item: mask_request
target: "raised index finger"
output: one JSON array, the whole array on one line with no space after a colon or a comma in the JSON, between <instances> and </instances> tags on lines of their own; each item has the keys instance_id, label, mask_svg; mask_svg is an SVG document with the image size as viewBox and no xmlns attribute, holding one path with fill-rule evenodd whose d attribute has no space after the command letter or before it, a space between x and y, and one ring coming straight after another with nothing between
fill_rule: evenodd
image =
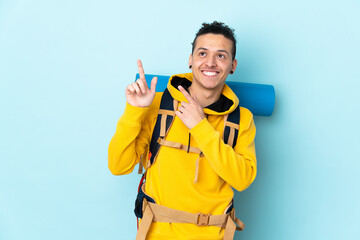
<instances>
[{"instance_id":1,"label":"raised index finger","mask_svg":"<svg viewBox=\"0 0 360 240\"><path fill-rule=\"evenodd\" d=\"M178 89L179 89L182 94L183 92L184 97L188 100L189 103L192 103L194 101L190 94L180 85L179 84Z\"/></svg>"},{"instance_id":2,"label":"raised index finger","mask_svg":"<svg viewBox=\"0 0 360 240\"><path fill-rule=\"evenodd\" d=\"M145 80L145 75L141 60L139 58L137 61L139 75L141 80Z\"/></svg>"}]
</instances>

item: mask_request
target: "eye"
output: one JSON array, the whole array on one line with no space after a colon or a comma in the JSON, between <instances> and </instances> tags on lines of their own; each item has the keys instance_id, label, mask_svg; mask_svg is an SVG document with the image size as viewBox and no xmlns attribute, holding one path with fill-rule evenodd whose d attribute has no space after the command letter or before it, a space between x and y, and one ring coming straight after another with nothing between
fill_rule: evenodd
<instances>
[{"instance_id":1,"label":"eye","mask_svg":"<svg viewBox=\"0 0 360 240\"><path fill-rule=\"evenodd\" d=\"M202 57L205 57L206 55L206 53L205 52L201 52L198 54Z\"/></svg>"},{"instance_id":2,"label":"eye","mask_svg":"<svg viewBox=\"0 0 360 240\"><path fill-rule=\"evenodd\" d=\"M225 57L225 55L221 54L220 54L217 56L221 59L224 59Z\"/></svg>"}]
</instances>

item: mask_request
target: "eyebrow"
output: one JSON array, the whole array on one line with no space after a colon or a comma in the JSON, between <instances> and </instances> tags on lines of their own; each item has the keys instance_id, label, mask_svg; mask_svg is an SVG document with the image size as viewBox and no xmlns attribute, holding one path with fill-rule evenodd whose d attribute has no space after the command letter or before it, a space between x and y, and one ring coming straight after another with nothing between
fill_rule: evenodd
<instances>
[{"instance_id":1,"label":"eyebrow","mask_svg":"<svg viewBox=\"0 0 360 240\"><path fill-rule=\"evenodd\" d=\"M203 50L207 51L208 49L203 47L199 47L201 48L198 48L196 52L200 51L198 50ZM227 54L229 54L226 50L220 49L221 50L217 50L217 52L223 52Z\"/></svg>"}]
</instances>

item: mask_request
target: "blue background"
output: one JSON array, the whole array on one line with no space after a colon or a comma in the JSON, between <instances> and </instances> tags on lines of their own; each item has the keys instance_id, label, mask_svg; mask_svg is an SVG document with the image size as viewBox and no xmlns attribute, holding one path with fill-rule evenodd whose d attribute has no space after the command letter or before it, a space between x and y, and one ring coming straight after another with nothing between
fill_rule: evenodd
<instances>
[{"instance_id":1,"label":"blue background","mask_svg":"<svg viewBox=\"0 0 360 240\"><path fill-rule=\"evenodd\" d=\"M236 235L242 239L360 239L359 143L360 61L360 2L355 0L333 1L258 1L215 1L211 0L181 1L58 1L5 1L0 2L0 94L0 239L135 239L136 221L132 211L140 176L135 173L121 177L112 176L107 167L107 148L125 104L124 88L132 82L137 71L136 60L142 58L146 73L169 75L188 71L188 60L194 35L203 21L223 20L236 30L238 45L238 68L231 80L275 85L276 94L275 110L272 117L256 117L257 135L258 177L250 188L236 195L237 214L247 225L245 231Z\"/></svg>"}]
</instances>

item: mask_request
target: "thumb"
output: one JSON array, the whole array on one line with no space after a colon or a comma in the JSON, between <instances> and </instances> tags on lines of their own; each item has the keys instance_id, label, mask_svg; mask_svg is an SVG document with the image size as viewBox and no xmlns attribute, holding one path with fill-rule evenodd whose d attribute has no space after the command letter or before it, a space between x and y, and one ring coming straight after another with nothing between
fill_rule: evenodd
<instances>
[{"instance_id":1,"label":"thumb","mask_svg":"<svg viewBox=\"0 0 360 240\"><path fill-rule=\"evenodd\" d=\"M151 81L151 86L150 90L151 92L155 92L156 90L156 86L158 78L156 77L154 77Z\"/></svg>"}]
</instances>

